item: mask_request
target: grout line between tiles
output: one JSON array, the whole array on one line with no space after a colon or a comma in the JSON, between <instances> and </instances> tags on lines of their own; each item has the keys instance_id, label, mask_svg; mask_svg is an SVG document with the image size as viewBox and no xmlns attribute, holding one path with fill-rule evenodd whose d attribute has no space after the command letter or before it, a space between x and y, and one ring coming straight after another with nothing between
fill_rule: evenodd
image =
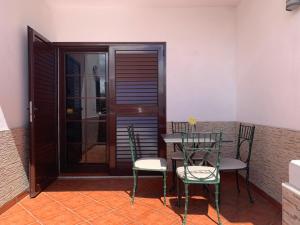
<instances>
[{"instance_id":1,"label":"grout line between tiles","mask_svg":"<svg viewBox=\"0 0 300 225\"><path fill-rule=\"evenodd\" d=\"M82 219L83 219L83 221L91 225L92 225L89 221L80 215L78 214L74 211L68 207L66 206L62 203L58 201L46 193L45 192L46 196L47 196L54 201L59 204L66 208L68 211Z\"/></svg>"},{"instance_id":2,"label":"grout line between tiles","mask_svg":"<svg viewBox=\"0 0 300 225\"><path fill-rule=\"evenodd\" d=\"M26 206L25 208L21 203L17 203L17 205L19 205L21 207L30 215L36 220L36 222L42 225L43 223L35 216L27 209L26 210Z\"/></svg>"},{"instance_id":3,"label":"grout line between tiles","mask_svg":"<svg viewBox=\"0 0 300 225\"><path fill-rule=\"evenodd\" d=\"M90 196L87 195L80 192L80 194L85 196L96 202L101 204L102 206L103 204L106 200L103 200L99 201ZM113 213L118 211L118 210L126 203L122 204L115 208L113 208L109 206L106 207L109 207L111 210L107 213ZM128 217L124 217L129 220L129 221L134 223L135 221Z\"/></svg>"}]
</instances>

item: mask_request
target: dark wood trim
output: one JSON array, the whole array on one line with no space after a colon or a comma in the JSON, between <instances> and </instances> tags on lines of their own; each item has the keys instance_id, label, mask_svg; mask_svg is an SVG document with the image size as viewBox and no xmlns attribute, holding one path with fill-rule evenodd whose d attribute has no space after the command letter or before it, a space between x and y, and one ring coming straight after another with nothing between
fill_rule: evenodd
<instances>
[{"instance_id":1,"label":"dark wood trim","mask_svg":"<svg viewBox=\"0 0 300 225\"><path fill-rule=\"evenodd\" d=\"M100 47L104 47L123 46L142 45L163 45L165 49L166 43L167 42L53 42L53 44L60 48L63 47L63 48L74 47L78 48L83 47L93 47L91 48Z\"/></svg>"},{"instance_id":2,"label":"dark wood trim","mask_svg":"<svg viewBox=\"0 0 300 225\"><path fill-rule=\"evenodd\" d=\"M29 84L29 90L28 101L31 102L33 101L34 91L34 87L32 86L33 80L33 76L30 75L34 74L33 59L33 45L32 45L34 37L35 32L32 28L28 26L27 28L28 30L28 64ZM29 124L29 145L30 149L29 154L29 192L36 192L30 187L34 187L36 182L35 173L34 163L32 162L35 162L35 157L32 151L32 145L34 142L34 132L33 125L30 121ZM30 115L29 117L29 122L30 120ZM27 106L30 107L30 106L31 105Z\"/></svg>"},{"instance_id":3,"label":"dark wood trim","mask_svg":"<svg viewBox=\"0 0 300 225\"><path fill-rule=\"evenodd\" d=\"M75 52L73 53L80 52L86 53L89 52L108 52L109 46L107 45L80 45L76 46L68 45L61 45L57 43L56 42L55 46L61 50L59 51L66 52Z\"/></svg>"},{"instance_id":4,"label":"dark wood trim","mask_svg":"<svg viewBox=\"0 0 300 225\"><path fill-rule=\"evenodd\" d=\"M276 206L276 208L281 210L282 208L282 204L277 201L273 198L260 188L251 182L250 183L250 191L252 188L252 190L260 195L273 205L275 208ZM245 183L245 178L241 175L239 173L239 178L242 179ZM255 199L254 200L255 202Z\"/></svg>"},{"instance_id":5,"label":"dark wood trim","mask_svg":"<svg viewBox=\"0 0 300 225\"><path fill-rule=\"evenodd\" d=\"M108 133L109 153L109 164L110 170L116 168L116 134L115 136L116 131L115 126L116 128L116 114L114 109L113 111L113 105L114 107L116 97L115 94L115 72L114 74L115 66L115 58L114 49L110 47L109 52L109 57L108 55L109 61L109 72L108 84L109 88L108 95L108 104L110 108L109 111L108 115L108 119L110 126Z\"/></svg>"},{"instance_id":6,"label":"dark wood trim","mask_svg":"<svg viewBox=\"0 0 300 225\"><path fill-rule=\"evenodd\" d=\"M62 168L62 161L65 157L63 149L65 148L65 122L65 114L64 116L65 110L65 102L64 98L65 94L64 90L65 82L65 77L63 76L64 72L64 61L63 57L64 53L62 49L58 47L58 55L59 67L58 71L59 87L59 97L58 101L59 107L59 139L60 143L59 144L59 159L60 157L59 164L59 172L61 176Z\"/></svg>"},{"instance_id":7,"label":"dark wood trim","mask_svg":"<svg viewBox=\"0 0 300 225\"><path fill-rule=\"evenodd\" d=\"M16 204L21 200L27 196L28 194L28 190L26 190L22 192L12 199L10 200L0 207L0 215L12 207Z\"/></svg>"},{"instance_id":8,"label":"dark wood trim","mask_svg":"<svg viewBox=\"0 0 300 225\"><path fill-rule=\"evenodd\" d=\"M167 127L166 129L167 124L166 111L166 91L167 93L166 86L166 44L165 42L162 46L161 50L159 53L159 90L158 88L159 94L159 114L158 112L159 118L159 134L163 134L167 133ZM160 150L159 148L160 157L165 158L167 157L167 151L166 144L163 139L161 135L159 135L159 144Z\"/></svg>"}]
</instances>

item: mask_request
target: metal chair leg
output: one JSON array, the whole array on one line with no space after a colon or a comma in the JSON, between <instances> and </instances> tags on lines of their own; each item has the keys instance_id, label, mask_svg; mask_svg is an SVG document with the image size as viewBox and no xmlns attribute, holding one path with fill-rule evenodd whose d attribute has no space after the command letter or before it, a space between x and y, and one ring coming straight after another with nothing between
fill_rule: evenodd
<instances>
[{"instance_id":1,"label":"metal chair leg","mask_svg":"<svg viewBox=\"0 0 300 225\"><path fill-rule=\"evenodd\" d=\"M133 173L134 183L132 195L131 204L134 204L134 200L137 187L137 171L135 170L133 170Z\"/></svg>"},{"instance_id":2,"label":"metal chair leg","mask_svg":"<svg viewBox=\"0 0 300 225\"><path fill-rule=\"evenodd\" d=\"M249 168L247 168L246 177L246 185L249 198L250 202L253 203L254 203L254 201L250 192L250 188L249 175Z\"/></svg>"},{"instance_id":3,"label":"metal chair leg","mask_svg":"<svg viewBox=\"0 0 300 225\"><path fill-rule=\"evenodd\" d=\"M217 214L218 220L218 224L221 225L222 225L220 217L219 203L220 191L220 184L215 184L215 202Z\"/></svg>"},{"instance_id":4,"label":"metal chair leg","mask_svg":"<svg viewBox=\"0 0 300 225\"><path fill-rule=\"evenodd\" d=\"M172 186L170 190L171 191L173 191L175 189L175 185L176 173L176 160L172 160Z\"/></svg>"},{"instance_id":5,"label":"metal chair leg","mask_svg":"<svg viewBox=\"0 0 300 225\"><path fill-rule=\"evenodd\" d=\"M166 172L167 171L163 172L163 186L164 200L164 206L166 206L166 176L167 176Z\"/></svg>"},{"instance_id":6,"label":"metal chair leg","mask_svg":"<svg viewBox=\"0 0 300 225\"><path fill-rule=\"evenodd\" d=\"M188 184L184 184L185 188L185 203L184 216L183 220L182 225L185 225L186 223L187 211L188 209L189 197Z\"/></svg>"},{"instance_id":7,"label":"metal chair leg","mask_svg":"<svg viewBox=\"0 0 300 225\"><path fill-rule=\"evenodd\" d=\"M177 204L180 209L181 203L181 191L180 180L177 176L177 189L176 187L177 191L177 199L178 203Z\"/></svg>"},{"instance_id":8,"label":"metal chair leg","mask_svg":"<svg viewBox=\"0 0 300 225\"><path fill-rule=\"evenodd\" d=\"M139 184L138 179L139 181L138 177L139 179L139 175L137 169L136 171L136 192L137 192Z\"/></svg>"},{"instance_id":9,"label":"metal chair leg","mask_svg":"<svg viewBox=\"0 0 300 225\"><path fill-rule=\"evenodd\" d=\"M221 202L221 190L220 192L221 188L222 184L221 186L221 179L220 182L218 185L218 203L220 204L218 204L220 208Z\"/></svg>"},{"instance_id":10,"label":"metal chair leg","mask_svg":"<svg viewBox=\"0 0 300 225\"><path fill-rule=\"evenodd\" d=\"M236 182L238 193L240 193L239 180L239 175L238 170L235 171L236 177Z\"/></svg>"}]
</instances>

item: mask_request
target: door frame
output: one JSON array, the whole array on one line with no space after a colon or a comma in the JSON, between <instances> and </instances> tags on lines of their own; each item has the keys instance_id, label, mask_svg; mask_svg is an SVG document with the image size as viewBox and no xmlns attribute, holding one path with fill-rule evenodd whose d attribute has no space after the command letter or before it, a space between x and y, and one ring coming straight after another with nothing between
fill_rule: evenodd
<instances>
[{"instance_id":1,"label":"door frame","mask_svg":"<svg viewBox=\"0 0 300 225\"><path fill-rule=\"evenodd\" d=\"M127 49L130 47L140 50L143 48L146 50L153 49L153 45L162 50L162 61L159 62L159 72L158 74L160 83L159 84L159 105L158 109L159 127L159 133L161 134L166 133L166 97L166 42L52 42L58 48L59 68L58 72L59 88L59 128L60 142L61 142L64 135L61 131L62 115L61 109L63 106L61 100L64 96L61 90L61 85L64 84L63 67L63 63L61 55L63 52L70 51L89 51L93 52L106 51L108 52L108 80L107 105L108 109L107 118L108 124L107 129L107 150L109 153L109 166L110 170L116 169L116 152L115 133L116 120L116 116L110 113L110 107L114 97L115 93L111 86L111 82L114 82L114 74L111 61L111 51L114 49ZM159 147L158 151L160 157L166 158L166 145L161 137L159 137ZM63 143L59 143L59 157L61 157L61 144ZM59 168L59 172L61 173L61 168ZM61 159L59 158L59 166Z\"/></svg>"}]
</instances>

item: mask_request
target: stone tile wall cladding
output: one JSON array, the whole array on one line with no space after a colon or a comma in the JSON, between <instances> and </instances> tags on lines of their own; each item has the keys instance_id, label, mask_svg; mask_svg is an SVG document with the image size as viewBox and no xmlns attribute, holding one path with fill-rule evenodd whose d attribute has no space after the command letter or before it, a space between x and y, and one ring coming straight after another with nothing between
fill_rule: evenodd
<instances>
[{"instance_id":1,"label":"stone tile wall cladding","mask_svg":"<svg viewBox=\"0 0 300 225\"><path fill-rule=\"evenodd\" d=\"M282 191L281 184L288 181L288 176L289 162L294 159L300 159L300 131L288 130L290 129L277 128L266 126L256 125L255 137L253 147L253 151L251 161L250 181L257 186L280 203L282 199Z\"/></svg>"},{"instance_id":2,"label":"stone tile wall cladding","mask_svg":"<svg viewBox=\"0 0 300 225\"><path fill-rule=\"evenodd\" d=\"M0 206L1 206L15 197L19 194L28 189L28 152L27 143L28 139L27 130L22 128L15 129L4 131L0 131Z\"/></svg>"},{"instance_id":3,"label":"stone tile wall cladding","mask_svg":"<svg viewBox=\"0 0 300 225\"><path fill-rule=\"evenodd\" d=\"M256 129L251 162L251 167L250 180L257 186L277 201L281 203L281 183L288 181L288 167L290 159L300 159L300 131L256 125ZM0 206L13 198L28 188L28 134L26 128L19 128L8 131L0 131ZM224 131L224 140L232 140L235 142L223 144L222 156L235 156L236 148L236 142L239 126L239 122L201 122L197 124L197 129L201 131L210 131L215 128L220 128ZM171 165L170 154L173 150L173 145L167 145L167 154L169 167L171 170ZM167 122L168 133L171 133L171 123Z\"/></svg>"}]
</instances>

